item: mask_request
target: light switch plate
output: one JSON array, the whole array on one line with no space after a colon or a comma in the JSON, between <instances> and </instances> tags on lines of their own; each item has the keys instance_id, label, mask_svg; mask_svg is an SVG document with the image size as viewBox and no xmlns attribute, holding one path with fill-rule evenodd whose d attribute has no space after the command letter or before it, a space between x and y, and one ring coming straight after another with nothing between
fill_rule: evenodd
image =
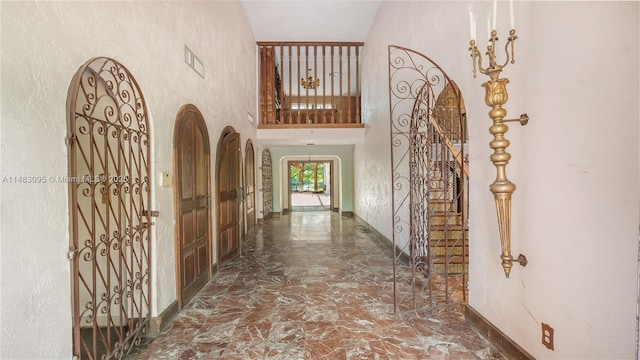
<instances>
[{"instance_id":1,"label":"light switch plate","mask_svg":"<svg viewBox=\"0 0 640 360\"><path fill-rule=\"evenodd\" d=\"M159 186L164 187L168 187L172 186L172 177L171 173L167 172L161 172L159 175Z\"/></svg>"}]
</instances>

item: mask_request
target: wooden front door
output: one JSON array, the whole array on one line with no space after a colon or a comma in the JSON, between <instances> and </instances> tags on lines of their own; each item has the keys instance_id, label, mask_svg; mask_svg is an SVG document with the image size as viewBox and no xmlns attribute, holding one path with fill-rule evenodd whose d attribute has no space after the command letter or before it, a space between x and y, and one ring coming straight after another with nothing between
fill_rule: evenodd
<instances>
[{"instance_id":1,"label":"wooden front door","mask_svg":"<svg viewBox=\"0 0 640 360\"><path fill-rule=\"evenodd\" d=\"M240 226L239 217L240 213L239 208L240 202L238 196L238 192L240 185L239 165L240 163L240 135L230 128L226 128L221 139L219 144L217 165L218 187L218 250L220 267L240 254Z\"/></svg>"},{"instance_id":2,"label":"wooden front door","mask_svg":"<svg viewBox=\"0 0 640 360\"><path fill-rule=\"evenodd\" d=\"M176 175L176 190L177 217L176 246L179 271L178 277L179 299L180 307L184 306L207 282L211 274L211 223L210 206L211 202L210 189L210 149L207 130L202 115L194 105L185 105L178 114L174 136Z\"/></svg>"},{"instance_id":3,"label":"wooden front door","mask_svg":"<svg viewBox=\"0 0 640 360\"><path fill-rule=\"evenodd\" d=\"M248 140L246 145L245 158L245 187L246 195L245 200L246 212L247 234L252 234L255 230L256 219L255 198L255 172L254 149L251 140Z\"/></svg>"}]
</instances>

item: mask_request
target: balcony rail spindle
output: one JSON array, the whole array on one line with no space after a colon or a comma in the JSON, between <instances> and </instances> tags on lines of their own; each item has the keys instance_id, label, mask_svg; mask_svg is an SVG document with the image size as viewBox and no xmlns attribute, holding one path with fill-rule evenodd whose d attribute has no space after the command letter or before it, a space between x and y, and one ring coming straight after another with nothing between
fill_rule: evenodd
<instances>
[{"instance_id":1,"label":"balcony rail spindle","mask_svg":"<svg viewBox=\"0 0 640 360\"><path fill-rule=\"evenodd\" d=\"M284 116L282 109L284 108L284 85L281 77L280 76L280 80L277 85L279 90L278 93L278 101L280 105L280 108L277 113L278 113L278 123L285 123ZM284 47L281 46L279 49L280 49L280 59L284 59ZM278 69L282 69L283 72L284 70L284 63L282 60L279 65Z\"/></svg>"},{"instance_id":2,"label":"balcony rail spindle","mask_svg":"<svg viewBox=\"0 0 640 360\"><path fill-rule=\"evenodd\" d=\"M309 116L308 106L309 102L309 88L308 86L304 86L305 90L305 102L307 105L307 111L305 111L306 118L305 119L305 123L308 124L310 123ZM305 69L309 69L309 47L305 45ZM308 75L308 70L306 70L304 74ZM309 78L305 75L305 79Z\"/></svg>"},{"instance_id":3,"label":"balcony rail spindle","mask_svg":"<svg viewBox=\"0 0 640 360\"><path fill-rule=\"evenodd\" d=\"M356 57L356 64L355 68L356 72L356 100L355 104L356 114L355 122L359 124L361 120L360 117L360 85L359 66L360 68L359 61L359 49L361 49L357 46L355 47Z\"/></svg>"},{"instance_id":4,"label":"balcony rail spindle","mask_svg":"<svg viewBox=\"0 0 640 360\"><path fill-rule=\"evenodd\" d=\"M342 79L343 69L343 47L339 47L339 71L340 75L339 88L339 94L342 101L343 95L343 83ZM339 123L344 123L343 116L343 106L339 106Z\"/></svg>"},{"instance_id":5,"label":"balcony rail spindle","mask_svg":"<svg viewBox=\"0 0 640 360\"><path fill-rule=\"evenodd\" d=\"M348 100L347 109L347 117L350 123L351 119L351 65L351 46L350 46L348 47L347 48L347 62L349 65L347 68L348 75L347 78L347 95L348 93L347 102Z\"/></svg>"},{"instance_id":6,"label":"balcony rail spindle","mask_svg":"<svg viewBox=\"0 0 640 360\"><path fill-rule=\"evenodd\" d=\"M335 75L334 68L334 46L331 46L331 104L335 104L334 95L334 88L335 90L334 83ZM331 111L331 124L335 124L336 121L335 116L335 112Z\"/></svg>"},{"instance_id":7,"label":"balcony rail spindle","mask_svg":"<svg viewBox=\"0 0 640 360\"><path fill-rule=\"evenodd\" d=\"M288 47L287 45L288 51L288 58L289 68L288 73L291 74L292 72L292 47L290 44ZM293 77L289 76L289 94L293 93L292 92L292 78ZM293 123L292 114L290 111L288 114L288 123L291 124ZM290 95L288 100L290 103L291 99ZM290 108L290 106L287 107Z\"/></svg>"},{"instance_id":8,"label":"balcony rail spindle","mask_svg":"<svg viewBox=\"0 0 640 360\"><path fill-rule=\"evenodd\" d=\"M326 68L326 47L322 45L322 53L323 75L323 79L327 79ZM326 86L327 82L325 80L322 84L323 88L322 95L322 103L326 105ZM322 114L323 119L322 123L327 125L327 122L326 111L323 111Z\"/></svg>"}]
</instances>

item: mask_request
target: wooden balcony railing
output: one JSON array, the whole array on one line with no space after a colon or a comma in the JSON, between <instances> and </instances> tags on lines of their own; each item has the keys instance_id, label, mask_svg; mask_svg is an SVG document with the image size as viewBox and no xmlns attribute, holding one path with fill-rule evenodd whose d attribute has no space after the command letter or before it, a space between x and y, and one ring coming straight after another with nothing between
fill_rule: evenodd
<instances>
[{"instance_id":1,"label":"wooden balcony railing","mask_svg":"<svg viewBox=\"0 0 640 360\"><path fill-rule=\"evenodd\" d=\"M362 54L363 43L359 42L346 43L342 42L331 43L317 42L258 42L260 60L259 77L260 128L323 127L362 127L360 104L360 58Z\"/></svg>"}]
</instances>

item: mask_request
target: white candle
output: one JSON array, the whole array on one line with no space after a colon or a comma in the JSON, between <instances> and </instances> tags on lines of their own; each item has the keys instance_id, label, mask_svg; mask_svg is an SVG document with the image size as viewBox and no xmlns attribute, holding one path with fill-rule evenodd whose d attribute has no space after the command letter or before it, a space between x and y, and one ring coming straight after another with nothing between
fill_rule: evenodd
<instances>
[{"instance_id":1,"label":"white candle","mask_svg":"<svg viewBox=\"0 0 640 360\"><path fill-rule=\"evenodd\" d=\"M496 29L497 17L497 0L494 0L493 3L493 16L492 29L494 30Z\"/></svg>"},{"instance_id":2,"label":"white candle","mask_svg":"<svg viewBox=\"0 0 640 360\"><path fill-rule=\"evenodd\" d=\"M491 12L487 13L487 27L488 39L492 38L491 37Z\"/></svg>"},{"instance_id":3,"label":"white candle","mask_svg":"<svg viewBox=\"0 0 640 360\"><path fill-rule=\"evenodd\" d=\"M469 27L470 34L470 38L471 40L475 40L474 36L473 19L473 10L469 9L469 23L470 29Z\"/></svg>"},{"instance_id":4,"label":"white candle","mask_svg":"<svg viewBox=\"0 0 640 360\"><path fill-rule=\"evenodd\" d=\"M473 20L473 40L476 40L477 28L476 19L476 15L474 11Z\"/></svg>"},{"instance_id":5,"label":"white candle","mask_svg":"<svg viewBox=\"0 0 640 360\"><path fill-rule=\"evenodd\" d=\"M515 29L514 17L513 6L513 0L509 0L510 19L510 25L511 29Z\"/></svg>"}]
</instances>

